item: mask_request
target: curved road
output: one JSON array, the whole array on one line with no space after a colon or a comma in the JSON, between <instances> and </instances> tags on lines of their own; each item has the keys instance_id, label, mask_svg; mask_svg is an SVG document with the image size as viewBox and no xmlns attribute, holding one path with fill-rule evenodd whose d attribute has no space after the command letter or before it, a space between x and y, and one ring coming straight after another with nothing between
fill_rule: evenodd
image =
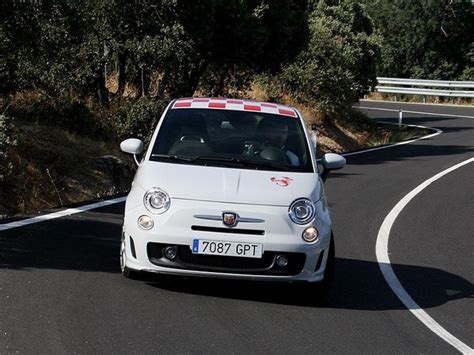
<instances>
[{"instance_id":1,"label":"curved road","mask_svg":"<svg viewBox=\"0 0 474 355\"><path fill-rule=\"evenodd\" d=\"M0 232L0 353L110 353L176 352L297 353L457 353L456 349L438 337L408 311L391 290L381 273L375 255L376 238L384 217L411 190L439 172L474 156L474 118L438 117L405 114L405 122L440 128L444 133L432 138L381 150L348 156L348 166L328 179L326 186L333 215L336 240L337 277L331 300L323 306L314 306L301 294L305 290L275 285L242 282L165 279L157 283L153 277L140 282L126 279L119 274L118 254L123 208L122 203L74 215ZM474 344L473 299L474 253L474 164L470 163L435 181L414 198L400 213L390 233L389 252L393 268L402 285L416 302L433 318L461 341L472 348ZM371 106L474 116L474 108L363 102L363 106ZM387 120L396 119L392 112L366 111L372 117Z\"/></svg>"}]
</instances>

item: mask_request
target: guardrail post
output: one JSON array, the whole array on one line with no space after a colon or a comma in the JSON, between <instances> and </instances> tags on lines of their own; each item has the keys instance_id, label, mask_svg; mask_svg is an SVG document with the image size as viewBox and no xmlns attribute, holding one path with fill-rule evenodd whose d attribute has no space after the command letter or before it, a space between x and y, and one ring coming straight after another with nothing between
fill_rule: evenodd
<instances>
[{"instance_id":1,"label":"guardrail post","mask_svg":"<svg viewBox=\"0 0 474 355\"><path fill-rule=\"evenodd\" d=\"M403 115L403 113L402 109L399 109L398 125L399 129L402 125Z\"/></svg>"}]
</instances>

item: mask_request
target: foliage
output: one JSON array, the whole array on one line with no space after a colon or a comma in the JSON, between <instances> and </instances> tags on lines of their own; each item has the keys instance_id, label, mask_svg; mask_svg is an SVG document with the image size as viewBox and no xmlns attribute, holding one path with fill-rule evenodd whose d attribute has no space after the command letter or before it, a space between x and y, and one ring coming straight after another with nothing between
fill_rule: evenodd
<instances>
[{"instance_id":1,"label":"foliage","mask_svg":"<svg viewBox=\"0 0 474 355\"><path fill-rule=\"evenodd\" d=\"M367 1L343 0L206 0L198 1L176 0L102 0L24 1L6 0L0 2L0 96L8 101L11 96L28 91L40 94L42 99L12 109L12 114L61 125L76 132L98 136L114 132L121 137L126 133L136 132L143 137L159 115L165 101L175 97L191 96L195 94L242 96L258 76L272 99L277 99L286 94L327 114L346 110L375 84L376 71L383 75L472 80L474 55L474 16L471 3L465 1L383 0ZM106 75L117 77L117 90L112 92L106 85Z\"/></svg>"},{"instance_id":2,"label":"foliage","mask_svg":"<svg viewBox=\"0 0 474 355\"><path fill-rule=\"evenodd\" d=\"M469 1L401 0L366 0L367 9L378 30L383 36L382 57L379 76L415 78L455 80L473 80L474 54L474 5Z\"/></svg>"},{"instance_id":3,"label":"foliage","mask_svg":"<svg viewBox=\"0 0 474 355\"><path fill-rule=\"evenodd\" d=\"M22 90L42 90L52 101L70 100L77 96L84 97L88 95L96 96L101 100L105 99L105 84L103 80L103 65L105 61L102 51L103 43L102 33L96 28L97 14L79 1L68 0L60 2L26 2L10 1L2 2L3 25L1 32L8 41L5 42L9 74L8 81L10 85L4 88L3 93Z\"/></svg>"},{"instance_id":4,"label":"foliage","mask_svg":"<svg viewBox=\"0 0 474 355\"><path fill-rule=\"evenodd\" d=\"M224 94L226 89L230 87L235 91L246 87L253 76L263 71L277 72L283 64L288 62L294 58L304 45L307 38L307 13L305 1L293 1L281 0L269 2L243 0L230 2L223 0L195 2L182 1L179 16L182 20L183 28L189 35L195 46L199 59L198 70L201 74L200 89L214 95Z\"/></svg>"},{"instance_id":5,"label":"foliage","mask_svg":"<svg viewBox=\"0 0 474 355\"><path fill-rule=\"evenodd\" d=\"M103 114L102 109L99 105L92 102L88 102L76 100L52 100L47 96L41 93L37 93L34 95L18 95L12 103L10 110L12 116L24 123L32 123L59 127L68 131L87 136L98 138L111 138L110 129L102 118Z\"/></svg>"},{"instance_id":6,"label":"foliage","mask_svg":"<svg viewBox=\"0 0 474 355\"><path fill-rule=\"evenodd\" d=\"M38 93L36 100L25 102L15 108L15 113L18 117L37 122L58 124L78 133L101 134L106 121L118 136L135 133L142 137L161 113L164 100L180 96L191 96L198 89L205 94L222 95L230 85L235 90L246 89L255 74L264 70L278 71L282 64L292 59L304 44L306 24L306 1L280 0L268 4L257 0L240 0L230 3L223 0L208 0L200 2L191 2L179 0L141 1L110 0L96 1L65 0L60 2L36 1L6 1L0 3L0 65L1 73L0 94L7 98L9 94L28 91ZM118 74L118 89L114 96L106 87L106 74L115 69ZM126 85L139 95L135 98L124 98ZM153 97L146 101L139 97ZM107 119L115 114L118 119Z\"/></svg>"},{"instance_id":7,"label":"foliage","mask_svg":"<svg viewBox=\"0 0 474 355\"><path fill-rule=\"evenodd\" d=\"M346 110L373 86L376 81L376 64L379 54L379 38L373 34L372 24L361 6L354 2L345 2L340 5L330 6L321 1L315 7L309 18L309 26L310 36L307 48L300 53L293 62L283 68L282 72L272 80L266 82L271 97L280 92L287 94L301 102L313 105L322 112L328 113Z\"/></svg>"},{"instance_id":8,"label":"foliage","mask_svg":"<svg viewBox=\"0 0 474 355\"><path fill-rule=\"evenodd\" d=\"M8 159L9 154L9 150L16 144L16 142L12 135L11 119L2 112L0 115L0 181L5 177L3 176L8 175L12 168L11 163Z\"/></svg>"},{"instance_id":9,"label":"foliage","mask_svg":"<svg viewBox=\"0 0 474 355\"><path fill-rule=\"evenodd\" d=\"M114 123L111 125L115 130L115 136L121 140L131 137L138 138L147 141L151 138L150 135L153 131L153 127L157 124L165 107L166 103L162 101L159 101L147 98L142 98L135 102L125 102L110 110L109 115L109 121Z\"/></svg>"},{"instance_id":10,"label":"foliage","mask_svg":"<svg viewBox=\"0 0 474 355\"><path fill-rule=\"evenodd\" d=\"M268 3L252 0L241 0L232 2L213 0L190 2L181 0L143 1L122 1L118 0L92 1L66 0L59 2L27 2L7 1L1 3L2 21L0 28L1 50L8 55L0 63L1 68L8 67L9 87L2 90L42 89L52 98L95 96L102 103L108 102L109 95L104 86L105 64L119 68L119 95L123 94L125 83L137 86L141 95L146 96L155 88L157 96L166 95L170 97L192 95L198 86L208 66L223 68L237 67L239 71L278 70L282 63L292 58L304 44L306 1L282 0ZM220 74L217 85L222 81Z\"/></svg>"}]
</instances>

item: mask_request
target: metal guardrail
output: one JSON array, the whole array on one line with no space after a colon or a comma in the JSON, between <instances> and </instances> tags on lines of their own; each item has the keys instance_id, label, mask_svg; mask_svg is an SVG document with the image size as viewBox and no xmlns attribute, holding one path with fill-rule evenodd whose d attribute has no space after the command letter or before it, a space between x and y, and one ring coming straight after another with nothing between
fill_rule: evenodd
<instances>
[{"instance_id":1,"label":"metal guardrail","mask_svg":"<svg viewBox=\"0 0 474 355\"><path fill-rule=\"evenodd\" d=\"M405 94L429 96L461 97L466 98L474 98L474 90L456 90L459 89L474 89L474 81L451 81L435 80L413 79L392 78L378 77L377 80L379 85L376 86L375 91L383 93Z\"/></svg>"}]
</instances>

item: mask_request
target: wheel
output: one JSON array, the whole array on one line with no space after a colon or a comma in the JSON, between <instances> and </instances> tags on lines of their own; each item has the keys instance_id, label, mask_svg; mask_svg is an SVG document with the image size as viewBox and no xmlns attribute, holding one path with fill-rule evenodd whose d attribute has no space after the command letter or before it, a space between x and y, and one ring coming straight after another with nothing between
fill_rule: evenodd
<instances>
[{"instance_id":1,"label":"wheel","mask_svg":"<svg viewBox=\"0 0 474 355\"><path fill-rule=\"evenodd\" d=\"M120 251L120 266L122 275L126 277L126 278L135 279L140 279L140 272L136 270L128 268L126 265L127 256L126 255L126 250L125 237L123 233L122 236Z\"/></svg>"}]
</instances>

